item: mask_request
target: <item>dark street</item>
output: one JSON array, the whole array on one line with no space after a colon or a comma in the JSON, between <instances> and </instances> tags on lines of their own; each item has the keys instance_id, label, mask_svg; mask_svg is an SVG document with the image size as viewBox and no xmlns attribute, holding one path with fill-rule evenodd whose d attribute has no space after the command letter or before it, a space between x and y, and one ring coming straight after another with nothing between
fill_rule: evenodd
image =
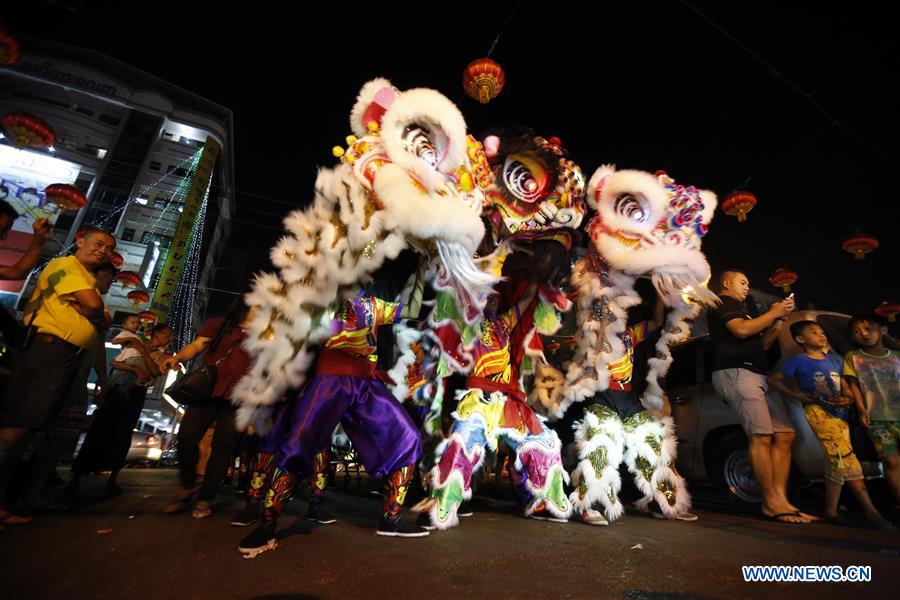
<instances>
[{"instance_id":1,"label":"dark street","mask_svg":"<svg viewBox=\"0 0 900 600\"><path fill-rule=\"evenodd\" d=\"M246 561L236 547L248 530L230 527L227 520L240 508L241 497L232 491L221 495L213 518L195 522L188 514L166 515L160 509L174 491L175 471L164 469L128 469L121 478L126 494L101 501L103 477L93 478L85 488L85 504L78 512L41 515L31 525L9 528L0 537L0 574L13 598L136 598L147 599L206 598L610 598L655 599L770 598L779 593L791 598L895 598L900 535L829 525L785 525L701 507L697 523L669 522L630 514L609 528L593 528L579 523L557 524L519 519L510 504L477 497L474 516L463 520L459 528L420 539L382 538L373 533L379 500L357 484L329 489L329 507L339 520L334 525L314 526L305 519L306 502L293 500L282 523L278 549ZM744 583L741 565L871 565L871 583Z\"/></svg>"}]
</instances>

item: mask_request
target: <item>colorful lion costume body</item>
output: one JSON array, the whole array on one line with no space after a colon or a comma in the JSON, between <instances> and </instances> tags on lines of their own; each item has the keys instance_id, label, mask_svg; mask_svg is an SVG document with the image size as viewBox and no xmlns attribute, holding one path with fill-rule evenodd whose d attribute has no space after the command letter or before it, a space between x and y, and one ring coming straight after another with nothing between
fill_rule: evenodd
<instances>
[{"instance_id":1,"label":"colorful lion costume body","mask_svg":"<svg viewBox=\"0 0 900 600\"><path fill-rule=\"evenodd\" d=\"M455 340L446 347L461 347L453 362L470 368L465 388L455 393L458 403L449 435L436 450L436 464L430 475L432 500L426 508L432 525L442 529L458 525L457 511L462 502L472 497L471 478L482 465L486 451L495 452L500 439L511 449L510 472L526 514L565 521L571 508L563 486L568 477L562 465L560 440L527 405L522 376L532 368L530 363L544 359L538 333L552 334L559 326L558 310L568 310L569 302L548 280L566 266L575 231L584 216L584 180L577 165L567 159L558 141L529 134L510 138L488 137L483 144L493 177L481 179L486 197L485 214L491 226L494 262L502 267L504 282L496 287L501 309L484 314L484 318L468 327L453 310L442 310L440 303L432 318L444 340ZM460 341L445 331L457 332Z\"/></svg>"},{"instance_id":2,"label":"colorful lion costume body","mask_svg":"<svg viewBox=\"0 0 900 600\"><path fill-rule=\"evenodd\" d=\"M557 417L574 402L585 401L584 419L575 423L579 462L571 477L576 489L571 496L572 503L583 514L599 504L610 522L623 514L623 508L617 496L621 486L618 467L624 459L644 497L636 505L646 511L654 499L665 516L675 519L690 509L690 498L683 480L675 471L676 443L672 419L664 414L663 391L658 384L672 362L670 346L689 335L687 321L699 314L701 303L714 304L717 298L705 287L710 271L700 247L717 202L714 193L678 185L662 171L654 174L605 166L596 171L589 182L588 201L597 213L588 226L590 245L587 256L575 267L570 281L577 292L576 354L568 369ZM642 303L634 285L639 276L650 276L661 301L669 310L648 369L646 390L639 400L631 391L632 346L644 340L650 332L640 326L626 328L629 308Z\"/></svg>"},{"instance_id":3,"label":"colorful lion costume body","mask_svg":"<svg viewBox=\"0 0 900 600\"><path fill-rule=\"evenodd\" d=\"M338 166L320 170L315 186L315 196L311 207L293 212L285 219L287 233L272 250L271 259L279 273L258 275L246 302L259 308L249 330L246 345L254 364L235 389L235 397L240 403L238 422L241 428L253 423L257 431L265 431L269 412L260 409L278 402L287 389L301 386L312 361L312 350L329 336L327 308L338 300L349 297L378 269L406 249L416 250L434 261L429 273L435 284L452 295L465 314L477 316L496 278L482 271L472 257L485 232L480 217L484 195L476 185L467 151L466 125L458 109L440 93L423 88L400 92L385 79L376 79L363 86L350 117L353 134Z\"/></svg>"}]
</instances>

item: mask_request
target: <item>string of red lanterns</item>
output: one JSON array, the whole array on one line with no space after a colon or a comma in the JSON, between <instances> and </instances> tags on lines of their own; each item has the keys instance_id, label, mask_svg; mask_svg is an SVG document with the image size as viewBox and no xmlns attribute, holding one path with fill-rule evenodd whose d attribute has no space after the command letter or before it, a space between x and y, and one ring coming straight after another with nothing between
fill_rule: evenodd
<instances>
[{"instance_id":1,"label":"string of red lanterns","mask_svg":"<svg viewBox=\"0 0 900 600\"><path fill-rule=\"evenodd\" d=\"M462 82L466 94L484 104L489 102L501 92L505 84L505 73L499 64L489 58L480 58L471 62L464 70Z\"/></svg>"},{"instance_id":2,"label":"string of red lanterns","mask_svg":"<svg viewBox=\"0 0 900 600\"><path fill-rule=\"evenodd\" d=\"M142 311L136 314L140 320L141 320L142 324L146 325L150 323L155 323L158 318L156 314L150 311Z\"/></svg>"},{"instance_id":3,"label":"string of red lanterns","mask_svg":"<svg viewBox=\"0 0 900 600\"><path fill-rule=\"evenodd\" d=\"M140 284L141 280L139 274L133 271L121 271L116 275L116 279L124 288L135 287Z\"/></svg>"},{"instance_id":4,"label":"string of red lanterns","mask_svg":"<svg viewBox=\"0 0 900 600\"><path fill-rule=\"evenodd\" d=\"M757 199L755 195L750 192L744 191L738 191L728 194L722 204L722 209L728 216L736 216L739 223L747 221L747 215L757 204Z\"/></svg>"},{"instance_id":5,"label":"string of red lanterns","mask_svg":"<svg viewBox=\"0 0 900 600\"><path fill-rule=\"evenodd\" d=\"M884 301L873 311L878 315L887 318L889 322L896 322L896 314L900 314L900 304L892 302Z\"/></svg>"},{"instance_id":6,"label":"string of red lanterns","mask_svg":"<svg viewBox=\"0 0 900 600\"><path fill-rule=\"evenodd\" d=\"M796 271L788 268L780 268L775 270L769 278L769 283L776 287L781 287L785 293L790 292L791 285L795 284L799 277Z\"/></svg>"},{"instance_id":7,"label":"string of red lanterns","mask_svg":"<svg viewBox=\"0 0 900 600\"><path fill-rule=\"evenodd\" d=\"M7 31L0 27L0 65L11 65L17 62L21 55L18 41Z\"/></svg>"},{"instance_id":8,"label":"string of red lanterns","mask_svg":"<svg viewBox=\"0 0 900 600\"><path fill-rule=\"evenodd\" d=\"M39 117L30 113L20 112L8 112L2 118L3 129L12 142L13 146L20 149L28 147L43 148L51 148L56 138L55 133L48 123Z\"/></svg>"},{"instance_id":9,"label":"string of red lanterns","mask_svg":"<svg viewBox=\"0 0 900 600\"><path fill-rule=\"evenodd\" d=\"M866 254L870 253L879 247L879 240L873 236L866 234L854 234L845 240L842 245L843 250L853 255L858 260L863 260Z\"/></svg>"},{"instance_id":10,"label":"string of red lanterns","mask_svg":"<svg viewBox=\"0 0 900 600\"><path fill-rule=\"evenodd\" d=\"M47 202L55 205L62 210L77 210L83 208L88 203L87 198L83 192L75 186L70 184L54 184L47 186L44 190Z\"/></svg>"},{"instance_id":11,"label":"string of red lanterns","mask_svg":"<svg viewBox=\"0 0 900 600\"><path fill-rule=\"evenodd\" d=\"M148 292L144 290L137 289L130 292L127 295L128 300L136 307L149 301L150 297Z\"/></svg>"}]
</instances>

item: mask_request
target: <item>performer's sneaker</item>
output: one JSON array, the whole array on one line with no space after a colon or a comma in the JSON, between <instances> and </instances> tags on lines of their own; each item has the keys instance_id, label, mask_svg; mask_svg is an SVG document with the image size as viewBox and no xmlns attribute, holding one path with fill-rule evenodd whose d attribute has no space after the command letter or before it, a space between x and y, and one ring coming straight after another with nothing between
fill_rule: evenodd
<instances>
[{"instance_id":1,"label":"performer's sneaker","mask_svg":"<svg viewBox=\"0 0 900 600\"><path fill-rule=\"evenodd\" d=\"M547 509L546 504L542 501L538 500L534 510L527 517L532 519L552 522L561 523L566 523L568 519L557 517Z\"/></svg>"},{"instance_id":2,"label":"performer's sneaker","mask_svg":"<svg viewBox=\"0 0 900 600\"><path fill-rule=\"evenodd\" d=\"M650 514L654 518L659 519L680 520L678 521L693 522L699 520L699 517L695 514L685 511L679 513L673 517L668 517L663 513L656 510L651 510Z\"/></svg>"},{"instance_id":3,"label":"performer's sneaker","mask_svg":"<svg viewBox=\"0 0 900 600\"><path fill-rule=\"evenodd\" d=\"M595 526L608 526L609 523L602 513L594 509L589 508L581 513L580 518L583 523Z\"/></svg>"},{"instance_id":4,"label":"performer's sneaker","mask_svg":"<svg viewBox=\"0 0 900 600\"><path fill-rule=\"evenodd\" d=\"M265 524L258 527L243 539L239 545L239 552L244 555L244 558L253 558L266 551L276 549L278 545L275 536L275 528L274 524Z\"/></svg>"},{"instance_id":5,"label":"performer's sneaker","mask_svg":"<svg viewBox=\"0 0 900 600\"><path fill-rule=\"evenodd\" d=\"M429 535L429 531L423 527L408 522L399 515L388 517L382 517L377 530L377 535L396 537L424 537Z\"/></svg>"},{"instance_id":6,"label":"performer's sneaker","mask_svg":"<svg viewBox=\"0 0 900 600\"><path fill-rule=\"evenodd\" d=\"M656 519L663 519L676 520L688 522L693 522L699 519L698 515L685 511L679 512L676 516L672 517L665 515L659 507L659 505L654 501L648 507L650 516Z\"/></svg>"},{"instance_id":7,"label":"performer's sneaker","mask_svg":"<svg viewBox=\"0 0 900 600\"><path fill-rule=\"evenodd\" d=\"M474 512L472 510L469 502L465 501L458 506L457 512L457 516L462 517L468 517L473 516Z\"/></svg>"},{"instance_id":8,"label":"performer's sneaker","mask_svg":"<svg viewBox=\"0 0 900 600\"><path fill-rule=\"evenodd\" d=\"M259 521L259 504L247 502L241 512L233 517L230 522L230 525L236 527L243 527L255 524Z\"/></svg>"},{"instance_id":9,"label":"performer's sneaker","mask_svg":"<svg viewBox=\"0 0 900 600\"><path fill-rule=\"evenodd\" d=\"M336 522L337 519L326 509L322 506L322 502L311 501L308 508L307 519L321 524L330 524Z\"/></svg>"},{"instance_id":10,"label":"performer's sneaker","mask_svg":"<svg viewBox=\"0 0 900 600\"><path fill-rule=\"evenodd\" d=\"M415 523L415 525L429 531L433 530L437 527L433 524L429 510L422 510L419 515Z\"/></svg>"}]
</instances>

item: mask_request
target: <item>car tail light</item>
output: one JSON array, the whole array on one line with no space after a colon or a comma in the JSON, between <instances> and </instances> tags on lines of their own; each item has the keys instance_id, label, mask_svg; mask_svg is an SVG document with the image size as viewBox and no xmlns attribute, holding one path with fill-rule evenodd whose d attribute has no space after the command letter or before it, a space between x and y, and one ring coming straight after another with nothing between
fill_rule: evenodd
<instances>
[{"instance_id":1,"label":"car tail light","mask_svg":"<svg viewBox=\"0 0 900 600\"><path fill-rule=\"evenodd\" d=\"M149 445L154 445L159 443L159 441L157 437L153 435L148 435L146 439L146 443Z\"/></svg>"}]
</instances>

